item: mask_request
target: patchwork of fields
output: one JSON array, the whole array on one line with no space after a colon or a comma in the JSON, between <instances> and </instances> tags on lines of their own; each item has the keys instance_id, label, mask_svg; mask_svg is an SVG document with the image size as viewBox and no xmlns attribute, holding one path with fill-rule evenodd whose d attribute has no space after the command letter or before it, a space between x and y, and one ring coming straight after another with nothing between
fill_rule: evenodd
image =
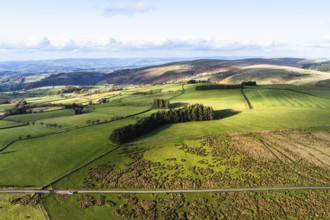
<instances>
[{"instance_id":1,"label":"patchwork of fields","mask_svg":"<svg viewBox=\"0 0 330 220\"><path fill-rule=\"evenodd\" d=\"M94 103L86 108L86 113L76 116L71 109L58 108L46 109L39 113L15 115L0 119L0 186L4 188L9 187L40 188L51 183L53 188L60 189L129 189L210 188L311 185L330 185L330 154L329 150L330 136L330 89L298 86L261 86L245 88L244 91L254 109L249 109L240 89L195 91L196 84L186 84L183 92L181 84L166 84L162 85L133 87L118 91L86 95L72 93L62 96L55 94L63 87L35 90L19 95L1 94L11 100L23 98L29 103L79 103L83 104ZM302 212L309 218L330 216L329 211L325 207L330 205L329 191L310 192L246 193L239 194L221 193L210 194L204 193L192 195L187 194L130 196L126 198L120 195L106 196L59 196L51 195L43 199L46 208L52 219L74 219L83 213L87 220L98 213L100 219L110 215L115 219L141 218L148 219L157 216L166 216L170 219L204 218L202 213L227 218L233 217L234 213L245 218L272 218L277 215L281 218L300 218ZM118 148L109 141L108 136L116 128L136 122L139 118L147 116L156 111L150 109L155 98L160 99L170 99L170 108L178 108L197 103L213 107L216 119L211 121L181 123L161 126L148 134ZM20 209L33 219L40 219L42 215L41 210L33 206L15 205L16 209ZM15 212L8 201L16 196L0 195L0 207L5 207L6 218ZM307 212L303 210L295 214L290 209L300 207L304 199L315 206ZM179 203L162 210L162 202L173 199ZM274 212L264 213L261 207L275 206L279 207ZM14 105L0 105L0 114ZM109 102L102 104L93 104L102 98L109 98ZM324 203L318 203L314 201L317 196ZM286 205L288 200L293 201L292 206ZM143 208L142 214L136 211ZM241 203L235 197L243 199ZM69 173L79 167L76 172Z\"/></svg>"}]
</instances>

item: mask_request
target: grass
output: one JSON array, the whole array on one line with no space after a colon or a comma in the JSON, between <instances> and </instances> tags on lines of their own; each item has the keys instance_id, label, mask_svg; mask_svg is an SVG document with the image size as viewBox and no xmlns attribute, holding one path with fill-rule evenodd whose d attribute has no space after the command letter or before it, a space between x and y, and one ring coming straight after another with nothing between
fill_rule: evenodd
<instances>
[{"instance_id":1,"label":"grass","mask_svg":"<svg viewBox=\"0 0 330 220\"><path fill-rule=\"evenodd\" d=\"M171 126L171 129L160 128L148 135L142 138L135 141L134 143L147 149L151 146L152 149L148 151L147 157L156 161L160 160L164 160L168 158L178 157L178 160L183 159L190 159L186 161L192 160L191 163L193 166L193 161L197 161L201 159L197 156L185 155L182 151L177 149L179 147L173 147L177 143L181 143L187 135L186 130L190 129L196 133L190 134L191 137L196 136L208 135L213 133L214 129L210 128L210 130L204 130L202 134L200 131L203 126L196 122L192 122L190 123L186 123L176 124ZM64 179L55 184L55 187L60 188L81 188L83 180L87 175L90 168L109 162L109 161L117 167L115 168L121 169L126 168L124 164L130 161L130 159L121 155L122 153L122 149L119 149L114 152L102 158L90 165L84 168ZM218 130L218 133L226 133L238 131L238 129L229 126L223 125L221 130ZM160 143L160 136L164 140L168 140Z\"/></svg>"},{"instance_id":2,"label":"grass","mask_svg":"<svg viewBox=\"0 0 330 220\"><path fill-rule=\"evenodd\" d=\"M117 92L109 92L87 96L72 94L66 94L67 98L57 96L47 96L52 89L45 92L35 90L40 96L27 98L31 102L52 102L58 98L56 102L71 103L75 102L86 103L90 100L97 100L102 97L110 97L110 102L90 107L84 115L74 115L72 110L57 110L33 114L19 115L7 117L8 121L0 120L0 128L9 126L17 121L27 122L36 121L36 125L30 125L16 128L0 129L0 148L20 136L24 139L16 142L0 153L0 185L33 186L39 187L46 184L114 147L107 139L113 129L135 122L139 118L149 115L155 110L130 118L78 129L74 128L87 125L86 120L99 120L103 122L115 116L125 116L137 113L148 109L155 98L168 99L181 93L181 84L167 84L165 85L143 86ZM172 109L191 104L198 103L213 107L216 112L216 120L201 122L191 122L166 125L156 129L152 132L129 143L128 148L134 145L145 150L144 158L153 162L160 162L167 165L173 165L173 161L165 160L169 158L176 158L178 164L185 164L180 177L185 177L193 175L190 169L194 166L206 169L206 165L198 162L204 159L213 164L211 156L202 157L194 154L185 153L180 147L183 143L192 148L202 147L199 141L187 140L192 137L252 131L259 131L295 128L329 129L330 123L329 111L330 107L330 90L313 87L283 86L258 86L254 88L245 89L246 94L253 106L253 110L249 110L240 90L227 90L195 91L195 85L187 84L183 95L176 97L170 101ZM76 219L82 216L86 219L103 219L110 216L112 220L120 217L111 215L113 208L95 207L80 210L76 195L74 196L50 196L45 199L47 207L50 211L52 219ZM90 169L106 163L114 164L116 169L124 169L128 167L124 165L132 160L123 154L125 148L120 148L54 184L55 188L64 188L80 189ZM228 169L228 175L234 178L239 178L242 173L238 168L225 166L214 167L215 171L223 172ZM47 128L39 123L56 123L62 126L62 129ZM236 162L243 158L241 154L227 159ZM198 198L198 194L186 195L189 201ZM25 139L28 134L33 137L47 134L53 135L37 138ZM74 129L62 133L52 134L64 129ZM153 94L136 94L136 92L149 92ZM158 196L145 195L152 200ZM176 171L169 170L168 175ZM204 178L198 174L195 178ZM210 198L205 193L202 197ZM116 201L115 196L108 196ZM211 148L205 147L209 153ZM53 88L55 92L60 88Z\"/></svg>"},{"instance_id":3,"label":"grass","mask_svg":"<svg viewBox=\"0 0 330 220\"><path fill-rule=\"evenodd\" d=\"M330 100L313 96L307 95L292 91L286 90L264 89L252 88L247 90L246 88L245 93L249 99L252 105L256 109L262 109L269 108L284 109L282 108L289 109L305 109L305 110L309 109L330 110Z\"/></svg>"},{"instance_id":4,"label":"grass","mask_svg":"<svg viewBox=\"0 0 330 220\"><path fill-rule=\"evenodd\" d=\"M168 161L167 158L176 158L176 163L182 165L180 177L187 177L204 178L204 176L195 174L191 171L191 167L208 168L198 161L205 160L211 165L215 163L210 156L200 156L184 152L179 145L183 143L192 148L203 147L200 142L186 139L191 137L249 131L273 130L287 128L318 127L323 126L327 129L330 124L329 113L330 106L328 92L317 88L297 87L275 87L282 89L289 89L293 88L298 91L268 89L263 86L244 90L255 109L249 110L239 90L195 91L195 85L186 85L184 94L171 100L171 107L175 108L190 104L199 103L213 107L216 111L216 120L211 121L182 123L163 126L144 136L134 140L131 144L146 150L144 158L153 162L159 162L166 165L174 165L173 161ZM113 129L134 122L138 118L152 114L154 110L131 118L69 131L40 138L22 140L14 143L0 154L0 185L42 186L71 170L114 147L108 142L108 136ZM6 119L25 122L37 121L36 125L0 130L0 144L4 145L20 136L24 137L28 134L35 136L54 133L61 130L40 126L40 122L49 123L56 123L70 129L80 126L85 126L87 120L108 120L115 116L125 116L146 110L150 107L154 98L170 98L180 93L181 85L162 85L141 87L115 93L107 93L84 96L68 94L68 98L43 96L28 98L30 102L38 102L51 101L62 98L56 102L88 102L88 100L96 100L101 97L111 97L109 103L94 106L88 109L87 113L82 115L73 115L73 110L60 110L34 114L13 116ZM83 209L79 207L78 196L50 196L44 199L52 219L102 219L111 217L111 219L124 219L112 214L114 209L106 206ZM78 189L82 187L85 178L91 168L107 163L115 164L115 169L127 169L126 164L132 160L123 155L124 148L120 148L61 180L54 185L55 188L63 188ZM24 207L12 206L7 202L2 205L5 209L5 219L9 219L19 212L30 216L34 219L38 219L41 212L35 207ZM228 158L218 158L224 165L213 168L218 172L225 172L233 178L239 178L245 173L239 169L225 164L230 161L239 162L245 155L238 155ZM207 198L210 204L222 204L224 208L234 202L229 198L219 201L211 198L209 194L185 194L186 201L193 201L199 198ZM138 195L139 199L153 200L164 197L167 195ZM105 196L117 203L117 207L125 202L114 195ZM281 198L273 195L259 194L261 199ZM5 127L15 123L2 120L0 126ZM152 94L136 96L135 92L148 92L152 90ZM168 170L166 175L171 175L176 171ZM247 174L259 177L256 173ZM179 210L188 210L187 206ZM209 153L210 148L204 146Z\"/></svg>"},{"instance_id":5,"label":"grass","mask_svg":"<svg viewBox=\"0 0 330 220\"><path fill-rule=\"evenodd\" d=\"M20 141L15 143L1 153L0 166L2 170L0 174L0 185L19 185L28 186L26 185L40 186L44 185L67 172L92 159L112 148L108 140L108 136L112 129L134 122L131 118L120 121L79 129L40 138Z\"/></svg>"},{"instance_id":6,"label":"grass","mask_svg":"<svg viewBox=\"0 0 330 220\"><path fill-rule=\"evenodd\" d=\"M330 126L329 110L321 110L313 109L309 110L297 109L277 109L276 111L272 111L268 109L254 109L250 111L246 111L228 118L223 119L222 122L233 126L236 126L246 131L253 131L272 130L294 128L304 128L324 126Z\"/></svg>"},{"instance_id":7,"label":"grass","mask_svg":"<svg viewBox=\"0 0 330 220\"><path fill-rule=\"evenodd\" d=\"M111 121L114 117L118 116L123 117L133 114L134 114L147 110L147 107L135 107L131 106L123 107L118 107L114 106L116 107L105 107L101 108L99 107L95 108L95 111L92 106L88 111L88 113L77 115L58 117L40 120L35 123L39 123L41 122L46 123L57 123L57 124L62 126L62 128L73 128L77 126L79 127L88 125L86 120L89 120L94 121L99 120L99 122Z\"/></svg>"},{"instance_id":8,"label":"grass","mask_svg":"<svg viewBox=\"0 0 330 220\"><path fill-rule=\"evenodd\" d=\"M14 121L27 122L35 121L40 120L46 119L59 117L64 116L73 116L74 114L73 110L71 109L64 109L62 110L58 110L45 112L39 113L27 114L15 115L6 117L6 120Z\"/></svg>"},{"instance_id":9,"label":"grass","mask_svg":"<svg viewBox=\"0 0 330 220\"><path fill-rule=\"evenodd\" d=\"M208 217L209 211L218 212L217 217L223 217L224 213L230 219L238 218L257 219L265 218L270 219L310 219L314 218L327 219L327 205L329 205L329 194L325 191L312 192L308 191L302 192L285 192L251 192L229 193L182 193L183 199L183 205L172 207L171 209L177 212L185 212L189 215L198 213L196 217L189 216L188 219L204 219ZM108 218L121 220L127 218L114 214L115 209L125 210L134 208L134 205L125 201L125 198L121 199L115 194L111 195L89 194L95 198L99 198L103 196L105 200L111 200L117 204L112 208L107 205L99 206L93 206L83 209L79 207L80 199L80 195L66 196L49 196L45 198L45 202L48 208L51 218L55 220L59 219L63 220L70 219L108 219ZM137 198L138 201L159 201L163 200L171 202L174 194L158 194L152 195L130 195ZM158 203L154 209L160 210L164 207ZM158 212L158 219L167 218ZM314 204L309 208L304 207L305 203ZM123 204L127 204L126 209L119 208ZM322 202L317 201L318 197Z\"/></svg>"},{"instance_id":10,"label":"grass","mask_svg":"<svg viewBox=\"0 0 330 220\"><path fill-rule=\"evenodd\" d=\"M157 161L172 157L176 157L187 160L192 165L196 163L200 158L187 155L176 149L175 144L183 142L186 138L200 136L247 131L258 131L305 127L309 127L330 126L330 120L328 116L327 103L326 99L314 97L310 99L308 104L297 101L295 104L285 100L281 102L281 98L272 99L276 105L269 105L263 108L258 108L258 104L254 110L247 110L246 105L239 90L201 91L194 90L195 85L187 85L184 95L178 97L171 101L171 103L193 103L194 100L200 103L206 103L217 109L221 110L219 118L224 119L202 122L197 122L181 123L163 126L148 134L134 141L133 143L147 148L153 146L146 155L148 159ZM118 167L122 167L127 159L120 159L120 152L117 151L103 158L82 170L59 182L56 186L60 187L81 187L82 180L87 174L89 167L94 167L105 162L110 161ZM232 115L228 115L221 116L221 111L231 106L231 102L238 102L237 107L240 111ZM102 105L97 106L96 112L102 109L107 109L113 104L117 105L116 101ZM152 95L141 96L139 101L149 102ZM267 103L267 97L257 96L262 98L258 101L262 106L262 103ZM123 100L124 103L132 103L128 94ZM296 93L288 91L292 99L297 97ZM279 97L288 95L282 91L278 92ZM252 94L260 92L251 89L249 96L249 99ZM299 100L308 95L298 94ZM257 99L252 97L251 99L255 104ZM115 106L119 110L123 107ZM144 115L150 114L150 111ZM276 111L271 110L276 108ZM314 104L315 106L309 107Z\"/></svg>"},{"instance_id":11,"label":"grass","mask_svg":"<svg viewBox=\"0 0 330 220\"><path fill-rule=\"evenodd\" d=\"M34 125L31 125L27 126L22 126L13 128L1 129L0 130L0 138L1 136L0 143L0 149L5 145L12 141L19 140L19 137L23 138L21 139L26 139L29 134L32 137L49 134L55 133L59 131L59 129L50 128L46 128L42 126L38 125L32 126Z\"/></svg>"},{"instance_id":12,"label":"grass","mask_svg":"<svg viewBox=\"0 0 330 220\"><path fill-rule=\"evenodd\" d=\"M23 196L23 194L1 194L0 197L0 211L1 209L0 216L0 220L23 220L25 219L42 220L45 218L44 217L39 207L40 206L25 206L17 204L13 206L10 202L14 199L20 197L18 196Z\"/></svg>"},{"instance_id":13,"label":"grass","mask_svg":"<svg viewBox=\"0 0 330 220\"><path fill-rule=\"evenodd\" d=\"M11 121L4 120L0 120L0 127L1 129L4 128L15 126L20 125L18 123Z\"/></svg>"},{"instance_id":14,"label":"grass","mask_svg":"<svg viewBox=\"0 0 330 220\"><path fill-rule=\"evenodd\" d=\"M196 85L185 85L185 91L183 95L176 98L171 102L174 105L179 105L177 106L183 105L199 103L209 106L213 106L214 110L229 109L237 110L238 111L247 109L247 106L243 97L239 89L217 90L196 91L195 88Z\"/></svg>"},{"instance_id":15,"label":"grass","mask_svg":"<svg viewBox=\"0 0 330 220\"><path fill-rule=\"evenodd\" d=\"M0 112L2 112L6 109L10 109L14 107L14 104L0 104Z\"/></svg>"}]
</instances>

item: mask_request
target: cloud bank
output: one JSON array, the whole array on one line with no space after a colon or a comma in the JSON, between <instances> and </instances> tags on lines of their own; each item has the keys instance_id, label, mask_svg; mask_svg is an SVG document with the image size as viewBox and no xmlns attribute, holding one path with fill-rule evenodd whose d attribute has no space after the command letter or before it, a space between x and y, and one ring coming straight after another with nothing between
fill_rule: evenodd
<instances>
[{"instance_id":1,"label":"cloud bank","mask_svg":"<svg viewBox=\"0 0 330 220\"><path fill-rule=\"evenodd\" d=\"M111 38L101 41L88 41L80 42L73 40L52 41L45 37L38 40L34 40L23 43L10 43L0 42L0 55L9 54L15 54L28 53L32 54L43 53L63 55L70 54L81 54L95 56L100 53L112 56L121 55L119 56L129 57L135 54L139 56L213 56L217 55L222 56L279 56L283 57L287 56L304 57L325 57L330 58L330 39L325 39L320 41L307 43L304 45L297 45L278 43L272 41L268 42L228 42L213 40L191 40L173 39L155 42L145 41L122 41Z\"/></svg>"}]
</instances>

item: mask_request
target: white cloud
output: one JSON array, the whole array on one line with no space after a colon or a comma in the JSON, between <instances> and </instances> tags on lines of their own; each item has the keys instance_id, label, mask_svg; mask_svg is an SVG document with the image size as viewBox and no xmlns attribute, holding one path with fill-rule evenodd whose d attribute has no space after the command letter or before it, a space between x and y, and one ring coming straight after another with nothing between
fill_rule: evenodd
<instances>
[{"instance_id":1,"label":"white cloud","mask_svg":"<svg viewBox=\"0 0 330 220\"><path fill-rule=\"evenodd\" d=\"M309 45L310 47L319 48L325 48L329 50L330 48L330 37L326 37L320 40L311 42Z\"/></svg>"},{"instance_id":2,"label":"white cloud","mask_svg":"<svg viewBox=\"0 0 330 220\"><path fill-rule=\"evenodd\" d=\"M123 41L111 38L106 38L96 41L78 41L70 39L61 39L53 40L43 37L44 38L30 40L24 43L10 43L0 42L0 54L10 53L19 55L21 53L41 53L45 52L49 53L66 54L83 54L87 56L98 53L117 54L128 57L133 56L132 54L138 54L142 56L145 54L153 56L165 56L178 55L187 56L185 55L196 56L222 55L229 56L279 56L283 57L287 56L304 57L330 57L329 51L330 45L330 39L325 39L300 45L285 44L277 43L271 40L263 42L220 41L218 40L194 40L172 39L157 41Z\"/></svg>"},{"instance_id":3,"label":"white cloud","mask_svg":"<svg viewBox=\"0 0 330 220\"><path fill-rule=\"evenodd\" d=\"M124 15L131 15L139 13L144 13L149 11L155 8L155 5L148 1L142 0L138 0L140 1L119 1L111 2L109 6L108 6L103 10L103 14L107 16Z\"/></svg>"}]
</instances>

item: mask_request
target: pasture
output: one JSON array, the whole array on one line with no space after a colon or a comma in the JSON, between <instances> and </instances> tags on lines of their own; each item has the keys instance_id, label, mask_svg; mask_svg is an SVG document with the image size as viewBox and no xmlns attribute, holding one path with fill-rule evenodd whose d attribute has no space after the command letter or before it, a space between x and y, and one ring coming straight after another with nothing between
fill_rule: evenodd
<instances>
[{"instance_id":1,"label":"pasture","mask_svg":"<svg viewBox=\"0 0 330 220\"><path fill-rule=\"evenodd\" d=\"M0 176L0 185L17 186L31 186L40 187L81 165L97 157L114 147L108 140L108 134L115 128L134 122L131 118L104 124L96 125L83 128L37 138L18 141L14 143L0 154L1 159L0 164L1 169Z\"/></svg>"},{"instance_id":2,"label":"pasture","mask_svg":"<svg viewBox=\"0 0 330 220\"><path fill-rule=\"evenodd\" d=\"M329 139L328 131L330 124L330 90L323 88L282 85L249 87L243 90L254 108L249 110L246 102L239 89L195 91L196 84L185 84L183 94L181 84L166 84L128 87L121 91L84 95L72 93L54 97L49 96L48 91L35 91L39 96L25 98L29 103L80 103L87 104L90 100L94 102L101 98L109 98L109 103L89 105L84 114L74 115L73 109L53 109L40 113L8 116L0 121L0 186L6 187L10 186L25 187L29 186L40 187L47 184L116 147L107 140L113 129L136 122L139 118L147 116L159 110L150 109L154 99L170 99L170 108L177 108L198 103L213 107L216 119L210 121L181 123L164 125L145 135L134 140L60 180L54 183L53 187L60 189L68 188L72 189L87 188L92 184L97 188L153 188L153 185L143 184L138 180L131 182L130 172L120 176L123 180L107 186L108 181L99 182L88 178L95 169L106 164L113 166L112 172L117 175L120 170L130 169L134 171L137 167L149 165L141 175L157 177L165 187L188 187L193 186L202 188L232 186L288 185L321 184L329 183L327 166L330 158L321 156L316 152L321 151L326 155L330 154L324 147ZM118 205L110 208L102 205L98 207L94 206L84 209L80 208L82 200L79 196L65 197L51 196L44 199L51 215L59 211L64 212L67 220L83 213L89 218L99 212L101 217L111 214L114 219L122 219L113 212L125 201L115 196L106 196L107 200L115 201ZM285 162L282 164L268 154L269 158L256 157L255 152L266 152L267 147L259 145L261 139L270 144L275 155ZM304 139L304 135L314 135L319 148L311 149L311 140ZM275 133L284 129L293 129L298 132L295 137L285 133ZM215 185L212 179L213 174L223 175L223 179ZM210 200L213 205L219 200L203 193L202 197ZM148 198L141 196L139 200L156 200L158 196L146 195ZM288 176L287 181L278 182L272 177ZM186 194L184 200L192 202L197 200L194 196ZM29 121L29 125L11 128L6 128L20 123ZM300 133L300 129L313 130L322 133ZM247 171L243 161L249 161L253 166ZM63 206L69 207L71 213L62 210ZM292 153L293 149L300 153L301 158ZM225 195L223 201L232 200L229 195ZM310 202L314 201L315 194L310 194ZM61 126L47 127L46 124L56 124ZM285 195L270 195L283 199ZM129 210L135 205L129 204L125 210ZM286 160L283 153L294 161ZM320 192L319 196L326 199L325 195ZM302 158L307 162L297 162ZM257 150L250 153L249 148ZM189 210L188 206L180 211ZM300 197L296 196L296 201L300 201ZM249 217L258 217L252 213ZM228 146L234 147L230 152ZM8 107L0 105L0 109ZM243 136L252 132L251 136ZM246 146L250 142L256 144ZM57 219L65 219L64 215ZM133 155L138 155L139 161Z\"/></svg>"},{"instance_id":3,"label":"pasture","mask_svg":"<svg viewBox=\"0 0 330 220\"><path fill-rule=\"evenodd\" d=\"M21 220L25 219L42 220L44 219L44 216L40 209L39 205L35 206L30 206L22 205L18 204L14 205L11 204L11 201L21 196L24 196L24 194L1 194L0 197L0 205L1 209L0 216L0 220Z\"/></svg>"}]
</instances>

